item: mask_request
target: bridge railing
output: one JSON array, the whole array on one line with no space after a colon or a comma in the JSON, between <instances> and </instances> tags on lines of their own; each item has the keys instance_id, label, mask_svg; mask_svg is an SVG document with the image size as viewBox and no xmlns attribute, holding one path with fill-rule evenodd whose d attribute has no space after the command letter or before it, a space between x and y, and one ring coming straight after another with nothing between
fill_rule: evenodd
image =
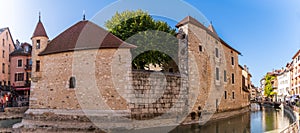
<instances>
[{"instance_id":1,"label":"bridge railing","mask_svg":"<svg viewBox=\"0 0 300 133\"><path fill-rule=\"evenodd\" d=\"M280 132L281 133L298 133L299 131L299 108L295 106L292 108L291 108L288 106L284 106L284 108L288 110L293 114L294 114L296 118L295 122L294 122Z\"/></svg>"}]
</instances>

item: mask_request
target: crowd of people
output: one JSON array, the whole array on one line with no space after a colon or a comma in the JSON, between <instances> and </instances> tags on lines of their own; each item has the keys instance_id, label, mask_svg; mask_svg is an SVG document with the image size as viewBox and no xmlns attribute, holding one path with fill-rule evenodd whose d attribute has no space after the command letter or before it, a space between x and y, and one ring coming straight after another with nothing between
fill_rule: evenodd
<instances>
[{"instance_id":1,"label":"crowd of people","mask_svg":"<svg viewBox=\"0 0 300 133\"><path fill-rule=\"evenodd\" d=\"M18 95L10 93L11 92L1 92L0 103L0 111L3 112L6 107L15 107L28 106L29 102L28 102L29 100L30 99L23 96Z\"/></svg>"}]
</instances>

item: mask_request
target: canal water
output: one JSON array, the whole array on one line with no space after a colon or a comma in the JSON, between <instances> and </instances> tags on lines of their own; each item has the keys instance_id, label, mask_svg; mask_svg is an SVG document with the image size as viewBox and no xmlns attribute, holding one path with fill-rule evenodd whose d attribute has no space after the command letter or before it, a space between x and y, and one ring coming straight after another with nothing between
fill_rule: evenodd
<instances>
[{"instance_id":1,"label":"canal water","mask_svg":"<svg viewBox=\"0 0 300 133\"><path fill-rule=\"evenodd\" d=\"M199 126L198 124L188 125L179 126L173 130L172 129L171 133L223 133L252 133L273 132L279 132L290 124L293 123L292 117L290 116L282 110L281 109L267 108L263 108L263 110L261 111L257 111L249 112L230 118L214 122L208 123L203 126Z\"/></svg>"},{"instance_id":2,"label":"canal water","mask_svg":"<svg viewBox=\"0 0 300 133\"><path fill-rule=\"evenodd\" d=\"M263 108L263 111L258 111L248 112L237 116L222 120L219 120L215 122L206 123L205 125L201 126L197 124L179 126L172 130L166 129L169 127L164 127L152 129L144 129L132 131L135 133L142 132L153 132L154 130L158 133L163 132L170 131L170 133L254 133L271 132L276 131L274 132L279 132L293 122L292 117L280 109L268 108ZM9 120L0 120L0 128L7 128L12 127L12 125L21 121L21 119L13 119Z\"/></svg>"},{"instance_id":3,"label":"canal water","mask_svg":"<svg viewBox=\"0 0 300 133\"><path fill-rule=\"evenodd\" d=\"M0 120L0 128L10 128L16 123L22 122L21 121L21 119L8 119L4 120Z\"/></svg>"}]
</instances>

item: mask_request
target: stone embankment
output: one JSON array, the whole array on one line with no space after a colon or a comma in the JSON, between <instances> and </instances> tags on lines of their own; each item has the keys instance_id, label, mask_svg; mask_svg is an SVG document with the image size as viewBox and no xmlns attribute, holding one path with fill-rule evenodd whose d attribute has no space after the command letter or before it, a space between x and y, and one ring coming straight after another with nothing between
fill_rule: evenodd
<instances>
[{"instance_id":1,"label":"stone embankment","mask_svg":"<svg viewBox=\"0 0 300 133\"><path fill-rule=\"evenodd\" d=\"M23 118L23 116L25 112L28 108L29 107L8 107L4 109L4 112L0 112L0 121L3 120L19 119ZM12 132L12 128L4 127L0 127L0 131L1 133L4 132Z\"/></svg>"},{"instance_id":2,"label":"stone embankment","mask_svg":"<svg viewBox=\"0 0 300 133\"><path fill-rule=\"evenodd\" d=\"M23 115L28 108L29 107L7 107L9 108L5 108L3 113L2 111L0 114L0 120L12 119L16 119L24 117L23 116Z\"/></svg>"},{"instance_id":3,"label":"stone embankment","mask_svg":"<svg viewBox=\"0 0 300 133\"><path fill-rule=\"evenodd\" d=\"M294 122L294 123L291 124L280 132L281 133L298 133L299 131L299 109L300 108L296 107L291 108L290 106L284 105L284 111L289 114L292 118Z\"/></svg>"}]
</instances>

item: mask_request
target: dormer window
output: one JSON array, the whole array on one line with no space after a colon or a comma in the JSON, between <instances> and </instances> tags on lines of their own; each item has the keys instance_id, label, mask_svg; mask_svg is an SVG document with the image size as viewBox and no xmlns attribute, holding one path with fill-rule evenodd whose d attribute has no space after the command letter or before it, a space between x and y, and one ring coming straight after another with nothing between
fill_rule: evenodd
<instances>
[{"instance_id":1,"label":"dormer window","mask_svg":"<svg viewBox=\"0 0 300 133\"><path fill-rule=\"evenodd\" d=\"M25 46L25 49L24 49L27 54L29 51L29 46Z\"/></svg>"},{"instance_id":2,"label":"dormer window","mask_svg":"<svg viewBox=\"0 0 300 133\"><path fill-rule=\"evenodd\" d=\"M40 49L40 40L37 40L36 47L36 49Z\"/></svg>"}]
</instances>

